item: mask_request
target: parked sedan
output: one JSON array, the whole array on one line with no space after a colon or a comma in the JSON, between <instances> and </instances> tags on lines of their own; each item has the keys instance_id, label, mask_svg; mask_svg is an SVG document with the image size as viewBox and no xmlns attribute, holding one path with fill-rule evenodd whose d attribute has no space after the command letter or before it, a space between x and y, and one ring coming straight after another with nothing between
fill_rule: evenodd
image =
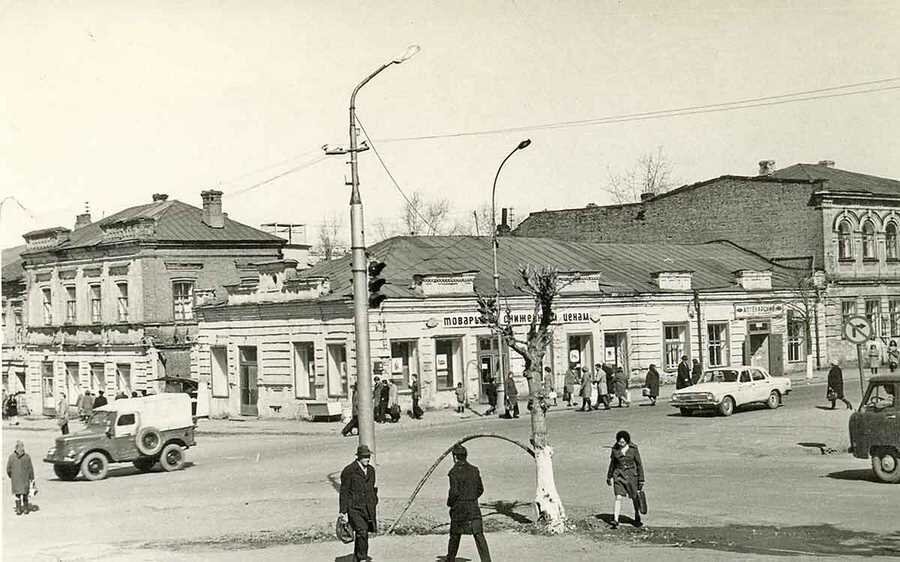
<instances>
[{"instance_id":1,"label":"parked sedan","mask_svg":"<svg viewBox=\"0 0 900 562\"><path fill-rule=\"evenodd\" d=\"M725 416L730 416L737 407L753 403L765 404L772 409L777 408L782 402L783 397L791 392L791 380L786 377L774 377L760 367L741 365L743 366L715 368L705 371L698 384L677 390L672 394L671 405L680 409L681 414L687 416L698 410L714 410Z\"/></svg>"}]
</instances>

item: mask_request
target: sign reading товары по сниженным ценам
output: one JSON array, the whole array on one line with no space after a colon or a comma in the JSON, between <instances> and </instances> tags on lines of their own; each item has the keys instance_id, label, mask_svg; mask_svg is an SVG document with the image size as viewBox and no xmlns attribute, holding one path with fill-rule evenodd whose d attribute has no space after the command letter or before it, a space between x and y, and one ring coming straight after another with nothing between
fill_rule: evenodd
<instances>
[{"instance_id":1,"label":"sign reading \u0442\u043e\u0432\u0430\u0440\u044b \u043f\u043e \u0441\u043d\u0438\u0436\u0435\u043d\u043d\u044b\u043c \u0446\u0435\u043d\u0430\u043c","mask_svg":"<svg viewBox=\"0 0 900 562\"><path fill-rule=\"evenodd\" d=\"M441 324L445 327L455 327L482 326L487 324L477 314L458 314L444 316ZM553 323L577 323L593 321L595 322L599 320L599 316L587 311L563 311L565 312L555 314ZM503 319L503 324L522 325L527 325L532 321L533 313L513 313L504 314Z\"/></svg>"}]
</instances>

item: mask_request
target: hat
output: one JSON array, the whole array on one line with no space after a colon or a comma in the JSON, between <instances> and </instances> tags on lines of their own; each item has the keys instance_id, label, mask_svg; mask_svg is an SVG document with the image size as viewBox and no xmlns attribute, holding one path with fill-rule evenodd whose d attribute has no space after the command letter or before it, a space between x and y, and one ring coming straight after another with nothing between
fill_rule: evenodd
<instances>
[{"instance_id":1,"label":"hat","mask_svg":"<svg viewBox=\"0 0 900 562\"><path fill-rule=\"evenodd\" d=\"M830 362L830 364L834 366L838 366L839 363L838 360L834 359L833 358Z\"/></svg>"},{"instance_id":2,"label":"hat","mask_svg":"<svg viewBox=\"0 0 900 562\"><path fill-rule=\"evenodd\" d=\"M368 458L372 456L371 450L365 445L360 445L357 449L356 456L359 458Z\"/></svg>"},{"instance_id":3,"label":"hat","mask_svg":"<svg viewBox=\"0 0 900 562\"><path fill-rule=\"evenodd\" d=\"M465 459L467 456L467 450L462 444L458 444L453 447L452 452L453 456L456 457Z\"/></svg>"}]
</instances>

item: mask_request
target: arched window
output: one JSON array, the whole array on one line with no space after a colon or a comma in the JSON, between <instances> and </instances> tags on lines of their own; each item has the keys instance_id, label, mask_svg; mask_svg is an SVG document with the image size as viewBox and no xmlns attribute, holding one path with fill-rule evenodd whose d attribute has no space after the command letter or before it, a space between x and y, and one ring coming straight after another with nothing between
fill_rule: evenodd
<instances>
[{"instance_id":1,"label":"arched window","mask_svg":"<svg viewBox=\"0 0 900 562\"><path fill-rule=\"evenodd\" d=\"M862 231L863 255L863 259L876 259L875 240L875 229L873 224L867 221L863 224Z\"/></svg>"},{"instance_id":2,"label":"arched window","mask_svg":"<svg viewBox=\"0 0 900 562\"><path fill-rule=\"evenodd\" d=\"M844 260L852 259L851 228L850 223L846 221L842 221L839 225L838 230L838 245L839 259Z\"/></svg>"},{"instance_id":3,"label":"arched window","mask_svg":"<svg viewBox=\"0 0 900 562\"><path fill-rule=\"evenodd\" d=\"M898 259L897 234L897 227L895 223L889 222L885 230L886 246L886 255L887 259L894 260Z\"/></svg>"}]
</instances>

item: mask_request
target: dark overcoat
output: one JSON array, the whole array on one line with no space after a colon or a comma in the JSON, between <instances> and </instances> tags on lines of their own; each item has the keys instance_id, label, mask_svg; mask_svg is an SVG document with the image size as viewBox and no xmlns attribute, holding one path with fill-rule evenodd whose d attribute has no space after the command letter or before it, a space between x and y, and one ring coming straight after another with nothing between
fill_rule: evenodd
<instances>
[{"instance_id":1,"label":"dark overcoat","mask_svg":"<svg viewBox=\"0 0 900 562\"><path fill-rule=\"evenodd\" d=\"M484 493L483 483L478 468L464 461L458 461L448 474L450 483L447 505L450 509L450 516L451 520L450 529L450 534L475 534L483 532L482 521L482 516L478 502L479 497Z\"/></svg>"},{"instance_id":2,"label":"dark overcoat","mask_svg":"<svg viewBox=\"0 0 900 562\"><path fill-rule=\"evenodd\" d=\"M658 371L654 368L650 368L646 375L644 387L648 389L649 396L654 398L659 396L660 376Z\"/></svg>"},{"instance_id":3,"label":"dark overcoat","mask_svg":"<svg viewBox=\"0 0 900 562\"><path fill-rule=\"evenodd\" d=\"M508 400L514 400L518 398L518 392L517 387L512 377L508 377L505 384L505 392Z\"/></svg>"},{"instance_id":4,"label":"dark overcoat","mask_svg":"<svg viewBox=\"0 0 900 562\"><path fill-rule=\"evenodd\" d=\"M14 452L10 455L7 463L6 472L11 481L12 494L16 495L29 493L30 484L34 477L34 469L29 455L23 451L22 456Z\"/></svg>"},{"instance_id":5,"label":"dark overcoat","mask_svg":"<svg viewBox=\"0 0 900 562\"><path fill-rule=\"evenodd\" d=\"M6 405L6 414L11 417L14 416L18 416L18 405L17 400L15 395L11 395L7 400Z\"/></svg>"},{"instance_id":6,"label":"dark overcoat","mask_svg":"<svg viewBox=\"0 0 900 562\"><path fill-rule=\"evenodd\" d=\"M843 398L844 394L842 372L841 368L837 365L833 365L828 373L827 384L827 388L831 388L834 392L837 398Z\"/></svg>"},{"instance_id":7,"label":"dark overcoat","mask_svg":"<svg viewBox=\"0 0 900 562\"><path fill-rule=\"evenodd\" d=\"M632 499L636 499L640 483L644 483L644 472L641 458L637 446L633 443L628 446L627 450L624 454L618 444L614 445L611 452L607 478L613 480L614 494L620 496L627 496Z\"/></svg>"},{"instance_id":8,"label":"dark overcoat","mask_svg":"<svg viewBox=\"0 0 900 562\"><path fill-rule=\"evenodd\" d=\"M678 364L677 370L676 389L687 388L685 387L691 386L691 367L685 362L683 361Z\"/></svg>"},{"instance_id":9,"label":"dark overcoat","mask_svg":"<svg viewBox=\"0 0 900 562\"><path fill-rule=\"evenodd\" d=\"M376 507L378 503L375 468L369 465L364 473L358 462L354 461L345 467L341 473L341 484L339 498L339 513L347 513L354 529L367 529L371 532L375 532L377 528Z\"/></svg>"}]
</instances>

